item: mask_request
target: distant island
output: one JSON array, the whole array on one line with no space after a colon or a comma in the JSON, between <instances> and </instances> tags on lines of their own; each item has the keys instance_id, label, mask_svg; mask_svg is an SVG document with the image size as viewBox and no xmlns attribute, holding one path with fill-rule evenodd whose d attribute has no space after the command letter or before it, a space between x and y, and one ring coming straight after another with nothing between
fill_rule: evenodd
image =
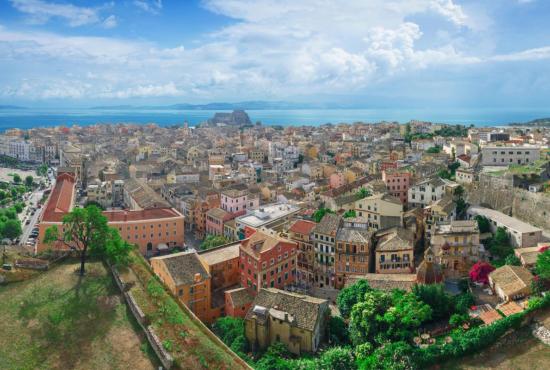
<instances>
[{"instance_id":1,"label":"distant island","mask_svg":"<svg viewBox=\"0 0 550 370\"><path fill-rule=\"evenodd\" d=\"M217 102L202 104L194 104L184 103L168 105L152 106L114 105L116 106L96 106L89 108L95 110L126 110L130 109L137 110L273 110L296 109L312 109L335 108L341 108L333 104L322 104L296 103L280 101L246 101L242 102L231 103L223 102Z\"/></svg>"},{"instance_id":2,"label":"distant island","mask_svg":"<svg viewBox=\"0 0 550 370\"><path fill-rule=\"evenodd\" d=\"M206 127L229 126L246 126L253 125L247 113L243 110L235 110L230 113L222 113L218 112L211 118L204 122L199 125L202 127Z\"/></svg>"},{"instance_id":3,"label":"distant island","mask_svg":"<svg viewBox=\"0 0 550 370\"><path fill-rule=\"evenodd\" d=\"M543 127L550 127L550 118L538 118L540 119L535 119L527 122L521 123L510 123L507 125L512 126L524 126Z\"/></svg>"}]
</instances>

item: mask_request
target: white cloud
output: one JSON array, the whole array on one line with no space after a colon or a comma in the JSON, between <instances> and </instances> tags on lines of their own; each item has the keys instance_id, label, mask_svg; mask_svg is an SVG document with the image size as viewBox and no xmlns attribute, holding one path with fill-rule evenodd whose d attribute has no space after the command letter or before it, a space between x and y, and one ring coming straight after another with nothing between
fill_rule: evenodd
<instances>
[{"instance_id":1,"label":"white cloud","mask_svg":"<svg viewBox=\"0 0 550 370\"><path fill-rule=\"evenodd\" d=\"M110 29L115 27L119 24L115 15L110 15L103 21L102 26L107 29Z\"/></svg>"},{"instance_id":2,"label":"white cloud","mask_svg":"<svg viewBox=\"0 0 550 370\"><path fill-rule=\"evenodd\" d=\"M48 98L74 98L125 99L155 97L181 97L185 99L226 99L284 98L292 95L341 94L372 88L395 76L409 76L422 69L453 67L500 61L536 60L550 57L550 48L531 49L512 54L489 56L478 55L468 42L456 42L456 33L474 32L470 26L471 18L463 8L448 0L346 0L322 2L311 0L294 1L288 0L209 0L204 3L207 9L235 19L231 24L208 35L198 47L162 47L150 42L101 37L75 37L43 32L15 31L0 27L0 70L10 70L14 73L0 75L1 95L39 99ZM442 19L444 38L431 37L415 16L424 12ZM106 28L116 26L116 15L97 20ZM162 10L162 2L145 2L152 9Z\"/></svg>"},{"instance_id":3,"label":"white cloud","mask_svg":"<svg viewBox=\"0 0 550 370\"><path fill-rule=\"evenodd\" d=\"M39 0L10 0L14 8L21 12L26 14L30 17L29 20L34 23L44 23L48 21L52 18L60 18L66 20L71 27L81 26L100 22L100 12L104 9L112 6L112 4L106 4L100 7L90 8L92 7L81 7L70 4L59 3L55 3Z\"/></svg>"},{"instance_id":4,"label":"white cloud","mask_svg":"<svg viewBox=\"0 0 550 370\"><path fill-rule=\"evenodd\" d=\"M153 1L145 0L134 0L133 3L135 6L144 11L153 14L159 14L163 7L162 0L151 0Z\"/></svg>"},{"instance_id":5,"label":"white cloud","mask_svg":"<svg viewBox=\"0 0 550 370\"><path fill-rule=\"evenodd\" d=\"M550 59L550 46L545 46L547 47L534 48L521 51L513 53L497 55L490 58L491 60L496 61L508 61L512 62L519 61L533 61L546 59Z\"/></svg>"}]
</instances>

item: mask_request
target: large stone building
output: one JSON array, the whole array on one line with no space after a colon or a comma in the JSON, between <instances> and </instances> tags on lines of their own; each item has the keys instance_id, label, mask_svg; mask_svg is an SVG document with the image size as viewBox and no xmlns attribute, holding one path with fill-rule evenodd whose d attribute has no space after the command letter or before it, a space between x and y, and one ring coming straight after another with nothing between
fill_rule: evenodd
<instances>
[{"instance_id":1,"label":"large stone building","mask_svg":"<svg viewBox=\"0 0 550 370\"><path fill-rule=\"evenodd\" d=\"M401 273L408 274L414 272L414 233L410 230L399 227L378 231L375 236L377 240L375 255L375 273Z\"/></svg>"},{"instance_id":2,"label":"large stone building","mask_svg":"<svg viewBox=\"0 0 550 370\"><path fill-rule=\"evenodd\" d=\"M356 215L359 217L365 217L368 221L369 229L377 230L400 225L402 221L403 205L399 199L386 193L380 193L355 201L355 207Z\"/></svg>"},{"instance_id":3,"label":"large stone building","mask_svg":"<svg viewBox=\"0 0 550 370\"><path fill-rule=\"evenodd\" d=\"M295 354L300 354L306 352L313 353L318 350L325 334L325 330L329 315L328 301L326 300L275 289L267 288L259 291L245 319L245 335L254 350L265 349L276 342L280 342L286 345L289 351Z\"/></svg>"},{"instance_id":4,"label":"large stone building","mask_svg":"<svg viewBox=\"0 0 550 370\"><path fill-rule=\"evenodd\" d=\"M514 164L519 165L531 164L540 158L540 147L514 146L486 146L481 149L482 159L481 164L485 166L506 166Z\"/></svg>"}]
</instances>

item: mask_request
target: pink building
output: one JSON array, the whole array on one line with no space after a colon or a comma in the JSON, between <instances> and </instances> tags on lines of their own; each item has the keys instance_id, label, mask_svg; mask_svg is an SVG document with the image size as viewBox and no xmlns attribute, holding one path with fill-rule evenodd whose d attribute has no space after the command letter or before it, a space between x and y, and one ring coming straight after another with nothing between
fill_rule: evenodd
<instances>
[{"instance_id":1,"label":"pink building","mask_svg":"<svg viewBox=\"0 0 550 370\"><path fill-rule=\"evenodd\" d=\"M221 208L225 211L231 213L235 217L245 214L247 209L254 209L254 205L253 202L248 202L248 189L236 189L226 189L221 192Z\"/></svg>"},{"instance_id":2,"label":"pink building","mask_svg":"<svg viewBox=\"0 0 550 370\"><path fill-rule=\"evenodd\" d=\"M336 173L331 174L329 178L329 185L331 189L335 189L345 185L345 178L343 173L336 172Z\"/></svg>"},{"instance_id":3,"label":"pink building","mask_svg":"<svg viewBox=\"0 0 550 370\"><path fill-rule=\"evenodd\" d=\"M214 208L209 210L206 214L206 234L209 235L220 235L220 236L224 235L224 222L225 222L234 218L232 214L222 209L218 208Z\"/></svg>"},{"instance_id":4,"label":"pink building","mask_svg":"<svg viewBox=\"0 0 550 370\"><path fill-rule=\"evenodd\" d=\"M402 204L407 204L407 195L411 180L411 173L407 171L401 171L397 169L387 168L382 173L382 178L385 184L389 194L395 197L399 198Z\"/></svg>"}]
</instances>

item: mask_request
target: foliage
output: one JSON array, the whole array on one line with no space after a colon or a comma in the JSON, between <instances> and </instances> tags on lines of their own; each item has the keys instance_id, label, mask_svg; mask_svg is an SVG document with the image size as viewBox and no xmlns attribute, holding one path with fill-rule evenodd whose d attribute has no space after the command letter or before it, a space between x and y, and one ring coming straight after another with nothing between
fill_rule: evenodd
<instances>
[{"instance_id":1,"label":"foliage","mask_svg":"<svg viewBox=\"0 0 550 370\"><path fill-rule=\"evenodd\" d=\"M432 320L438 320L449 317L449 316L454 310L454 301L452 296L445 292L443 284L418 285L418 284L413 287L412 291L418 299L431 307L432 311Z\"/></svg>"},{"instance_id":2,"label":"foliage","mask_svg":"<svg viewBox=\"0 0 550 370\"><path fill-rule=\"evenodd\" d=\"M48 166L45 164L41 164L36 170L37 175L40 176L45 176L47 174Z\"/></svg>"},{"instance_id":3,"label":"foliage","mask_svg":"<svg viewBox=\"0 0 550 370\"><path fill-rule=\"evenodd\" d=\"M15 219L9 219L4 222L5 223L0 222L0 229L1 235L3 238L14 239L18 237L22 234L22 230L20 221Z\"/></svg>"},{"instance_id":4,"label":"foliage","mask_svg":"<svg viewBox=\"0 0 550 370\"><path fill-rule=\"evenodd\" d=\"M329 333L329 343L339 345L345 344L349 342L349 338L346 324L343 318L338 316L331 316L328 327Z\"/></svg>"},{"instance_id":5,"label":"foliage","mask_svg":"<svg viewBox=\"0 0 550 370\"><path fill-rule=\"evenodd\" d=\"M337 297L336 302L341 314L344 318L348 318L354 305L361 300L363 300L365 293L371 290L366 280L363 279L358 281L352 285L344 288L340 291Z\"/></svg>"},{"instance_id":6,"label":"foliage","mask_svg":"<svg viewBox=\"0 0 550 370\"><path fill-rule=\"evenodd\" d=\"M471 306L475 304L475 299L473 295L471 293L467 292L454 297L455 303L455 305L454 312L458 313L463 314L467 313Z\"/></svg>"},{"instance_id":7,"label":"foliage","mask_svg":"<svg viewBox=\"0 0 550 370\"><path fill-rule=\"evenodd\" d=\"M505 259L505 265L520 266L521 266L521 262L519 258L514 254L509 254Z\"/></svg>"},{"instance_id":8,"label":"foliage","mask_svg":"<svg viewBox=\"0 0 550 370\"><path fill-rule=\"evenodd\" d=\"M477 221L480 233L487 233L491 231L490 225L490 221L484 216L480 215L476 215L474 219Z\"/></svg>"},{"instance_id":9,"label":"foliage","mask_svg":"<svg viewBox=\"0 0 550 370\"><path fill-rule=\"evenodd\" d=\"M399 341L386 344L383 346L375 350L373 354L365 358L358 361L358 367L362 370L403 370L416 369L416 350L410 345L403 341Z\"/></svg>"},{"instance_id":10,"label":"foliage","mask_svg":"<svg viewBox=\"0 0 550 370\"><path fill-rule=\"evenodd\" d=\"M32 187L34 180L33 176L29 175L25 177L25 185L28 187Z\"/></svg>"},{"instance_id":11,"label":"foliage","mask_svg":"<svg viewBox=\"0 0 550 370\"><path fill-rule=\"evenodd\" d=\"M475 282L486 284L488 283L488 277L489 273L496 269L492 265L486 262L481 261L474 264L471 268L469 272L469 276L472 281Z\"/></svg>"},{"instance_id":12,"label":"foliage","mask_svg":"<svg viewBox=\"0 0 550 370\"><path fill-rule=\"evenodd\" d=\"M104 208L98 201L93 200L89 200L85 203L84 207L93 206L94 206L102 210L105 210L105 206Z\"/></svg>"},{"instance_id":13,"label":"foliage","mask_svg":"<svg viewBox=\"0 0 550 370\"><path fill-rule=\"evenodd\" d=\"M132 247L122 240L117 229L109 227L107 223L107 218L102 214L100 209L94 206L89 206L85 208L76 208L72 211L64 215L62 232L60 233L57 226L52 226L46 229L44 240L45 244L61 243L71 249L79 251L81 262L80 274L83 275L85 271L85 264L88 254L100 258L104 258L115 264L123 264L128 262L128 256Z\"/></svg>"},{"instance_id":14,"label":"foliage","mask_svg":"<svg viewBox=\"0 0 550 370\"><path fill-rule=\"evenodd\" d=\"M439 130L435 130L435 135L446 137L466 137L468 134L468 129L466 126L460 125L453 125L451 126L446 126Z\"/></svg>"},{"instance_id":15,"label":"foliage","mask_svg":"<svg viewBox=\"0 0 550 370\"><path fill-rule=\"evenodd\" d=\"M315 222L317 223L321 222L322 218L328 213L335 213L331 209L323 207L321 207L313 213L312 217Z\"/></svg>"},{"instance_id":16,"label":"foliage","mask_svg":"<svg viewBox=\"0 0 550 370\"><path fill-rule=\"evenodd\" d=\"M17 184L21 183L22 181L22 180L19 174L14 174L13 178L13 182Z\"/></svg>"},{"instance_id":17,"label":"foliage","mask_svg":"<svg viewBox=\"0 0 550 370\"><path fill-rule=\"evenodd\" d=\"M421 301L412 293L396 290L390 293L377 290L366 292L363 300L354 305L351 313L349 329L352 342L356 345L367 342L382 344L389 340L405 340L410 338L414 330L418 329L420 324L431 319L432 309L426 304Z\"/></svg>"},{"instance_id":18,"label":"foliage","mask_svg":"<svg viewBox=\"0 0 550 370\"><path fill-rule=\"evenodd\" d=\"M289 353L286 347L283 343L277 342L270 346L260 360L256 363L255 370L265 370L292 369L289 362L285 359L289 357Z\"/></svg>"},{"instance_id":19,"label":"foliage","mask_svg":"<svg viewBox=\"0 0 550 370\"><path fill-rule=\"evenodd\" d=\"M348 348L342 347L332 347L324 352L321 356L318 361L318 369L335 370L351 370L355 369L354 358L352 351Z\"/></svg>"},{"instance_id":20,"label":"foliage","mask_svg":"<svg viewBox=\"0 0 550 370\"><path fill-rule=\"evenodd\" d=\"M352 209L353 210L350 210L346 211L343 215L344 218L352 218L356 217L356 211Z\"/></svg>"},{"instance_id":21,"label":"foliage","mask_svg":"<svg viewBox=\"0 0 550 370\"><path fill-rule=\"evenodd\" d=\"M226 237L219 235L208 235L203 241L200 246L201 249L205 250L217 247L218 246L226 244L230 242Z\"/></svg>"},{"instance_id":22,"label":"foliage","mask_svg":"<svg viewBox=\"0 0 550 370\"><path fill-rule=\"evenodd\" d=\"M439 146L433 146L435 147L431 147L426 150L426 153L435 154L440 153L441 151L441 147Z\"/></svg>"},{"instance_id":23,"label":"foliage","mask_svg":"<svg viewBox=\"0 0 550 370\"><path fill-rule=\"evenodd\" d=\"M550 249L547 249L538 255L536 263L536 271L539 277L543 279L550 279Z\"/></svg>"},{"instance_id":24,"label":"foliage","mask_svg":"<svg viewBox=\"0 0 550 370\"><path fill-rule=\"evenodd\" d=\"M450 318L448 323L454 327L457 327L463 325L461 324L468 323L470 319L470 318L468 314L453 314Z\"/></svg>"},{"instance_id":25,"label":"foliage","mask_svg":"<svg viewBox=\"0 0 550 370\"><path fill-rule=\"evenodd\" d=\"M508 255L513 254L513 249L510 243L509 237L506 231L503 227L498 227L494 235L488 244L491 255L497 258L502 259L506 258Z\"/></svg>"},{"instance_id":26,"label":"foliage","mask_svg":"<svg viewBox=\"0 0 550 370\"><path fill-rule=\"evenodd\" d=\"M356 196L360 199L362 199L368 197L372 195L372 193L369 189L365 188L361 188L357 191Z\"/></svg>"}]
</instances>

